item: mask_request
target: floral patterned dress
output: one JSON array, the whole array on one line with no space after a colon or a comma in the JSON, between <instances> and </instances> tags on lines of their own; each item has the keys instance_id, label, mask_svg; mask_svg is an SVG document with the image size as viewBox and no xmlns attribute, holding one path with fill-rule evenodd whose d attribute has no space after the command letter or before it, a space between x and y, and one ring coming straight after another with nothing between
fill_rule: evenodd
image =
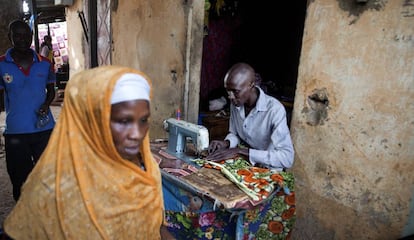
<instances>
[{"instance_id":1,"label":"floral patterned dress","mask_svg":"<svg viewBox=\"0 0 414 240\"><path fill-rule=\"evenodd\" d=\"M272 239L290 239L290 235L295 221L295 203L294 178L292 173L284 172L283 186L277 189L261 204L249 209L225 209L218 207L214 204L214 200L205 196L201 196L188 189L181 188L163 178L163 188L165 207L166 208L165 219L169 231L178 239L261 239L265 240Z\"/></svg>"}]
</instances>

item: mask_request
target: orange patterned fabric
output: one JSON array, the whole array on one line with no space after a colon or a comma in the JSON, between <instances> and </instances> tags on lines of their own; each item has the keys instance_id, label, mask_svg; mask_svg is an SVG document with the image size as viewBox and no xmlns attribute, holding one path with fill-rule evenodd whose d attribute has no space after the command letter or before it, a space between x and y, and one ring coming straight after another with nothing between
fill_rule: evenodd
<instances>
[{"instance_id":1,"label":"orange patterned fabric","mask_svg":"<svg viewBox=\"0 0 414 240\"><path fill-rule=\"evenodd\" d=\"M160 229L163 219L163 203L160 171L151 154L148 133L141 145L141 150L146 170L143 170L132 162L122 159L114 147L110 129L110 102L112 91L117 80L123 73L136 73L142 75L151 84L149 78L140 72L129 68L116 66L103 66L79 73L69 80L65 90L65 98L59 119L44 153L25 183L21 197L4 224L5 232L15 239L156 239L160 239Z\"/></svg>"}]
</instances>

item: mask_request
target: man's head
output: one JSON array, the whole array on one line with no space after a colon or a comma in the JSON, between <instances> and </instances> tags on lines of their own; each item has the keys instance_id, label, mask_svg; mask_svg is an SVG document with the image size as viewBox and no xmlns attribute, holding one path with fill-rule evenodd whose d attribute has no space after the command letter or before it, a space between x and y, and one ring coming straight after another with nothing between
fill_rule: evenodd
<instances>
[{"instance_id":1,"label":"man's head","mask_svg":"<svg viewBox=\"0 0 414 240\"><path fill-rule=\"evenodd\" d=\"M24 21L20 20L14 20L9 24L9 28L8 37L12 44L14 49L18 51L26 51L30 48L32 41L32 32L30 28Z\"/></svg>"},{"instance_id":2,"label":"man's head","mask_svg":"<svg viewBox=\"0 0 414 240\"><path fill-rule=\"evenodd\" d=\"M256 95L255 82L255 72L253 68L249 65L245 63L237 63L230 68L227 73L224 79L224 86L229 96L229 98L234 105L238 107L243 105L246 103L252 104L252 101L255 101L257 99L251 99Z\"/></svg>"},{"instance_id":3,"label":"man's head","mask_svg":"<svg viewBox=\"0 0 414 240\"><path fill-rule=\"evenodd\" d=\"M43 40L45 41L43 42L51 43L52 39L51 38L49 35L45 35Z\"/></svg>"}]
</instances>

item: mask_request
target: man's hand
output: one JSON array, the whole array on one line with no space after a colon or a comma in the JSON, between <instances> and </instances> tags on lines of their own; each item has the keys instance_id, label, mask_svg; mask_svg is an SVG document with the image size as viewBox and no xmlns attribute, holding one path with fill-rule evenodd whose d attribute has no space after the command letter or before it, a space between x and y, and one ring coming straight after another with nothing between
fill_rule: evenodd
<instances>
[{"instance_id":1,"label":"man's hand","mask_svg":"<svg viewBox=\"0 0 414 240\"><path fill-rule=\"evenodd\" d=\"M208 161L218 161L234 158L240 153L240 149L238 148L221 148L214 152L209 154L205 159Z\"/></svg>"},{"instance_id":2,"label":"man's hand","mask_svg":"<svg viewBox=\"0 0 414 240\"><path fill-rule=\"evenodd\" d=\"M174 240L176 239L168 230L166 226L162 225L160 229L160 233L161 237L162 240Z\"/></svg>"},{"instance_id":3,"label":"man's hand","mask_svg":"<svg viewBox=\"0 0 414 240\"><path fill-rule=\"evenodd\" d=\"M43 115L47 115L49 110L49 109L48 105L44 104L42 104L38 111L39 114L45 116Z\"/></svg>"},{"instance_id":4,"label":"man's hand","mask_svg":"<svg viewBox=\"0 0 414 240\"><path fill-rule=\"evenodd\" d=\"M210 144L208 149L208 153L211 154L217 151L218 150L229 147L230 143L228 140L222 140L224 141L218 140L213 140Z\"/></svg>"}]
</instances>

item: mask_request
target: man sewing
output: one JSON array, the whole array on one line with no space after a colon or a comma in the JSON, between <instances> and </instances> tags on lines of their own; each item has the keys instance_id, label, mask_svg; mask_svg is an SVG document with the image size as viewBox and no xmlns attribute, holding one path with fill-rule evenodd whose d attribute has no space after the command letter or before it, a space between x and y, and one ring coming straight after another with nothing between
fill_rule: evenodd
<instances>
[{"instance_id":1,"label":"man sewing","mask_svg":"<svg viewBox=\"0 0 414 240\"><path fill-rule=\"evenodd\" d=\"M229 132L224 140L213 140L209 146L207 160L216 161L234 157L236 155L243 155L249 160L252 165L275 169L280 171L292 167L294 159L294 151L289 130L287 123L285 107L278 100L264 93L262 89L255 84L255 71L251 66L245 63L237 63L230 68L224 79L224 86L231 102L230 111ZM247 147L240 147L242 145Z\"/></svg>"}]
</instances>

